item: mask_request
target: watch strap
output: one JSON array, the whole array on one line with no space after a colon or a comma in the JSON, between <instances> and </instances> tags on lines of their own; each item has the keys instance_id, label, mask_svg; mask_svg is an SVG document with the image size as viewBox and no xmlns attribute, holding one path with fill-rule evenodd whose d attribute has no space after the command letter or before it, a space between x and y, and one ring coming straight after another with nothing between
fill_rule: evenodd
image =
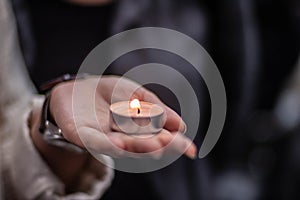
<instances>
[{"instance_id":1,"label":"watch strap","mask_svg":"<svg viewBox=\"0 0 300 200\"><path fill-rule=\"evenodd\" d=\"M83 74L73 75L67 74L52 80L48 82L40 87L40 90L46 92L46 95L45 100L42 107L41 118L39 130L43 137L43 138L47 143L52 145L61 147L77 153L82 153L86 152L86 150L66 140L63 135L62 131L57 125L51 115L50 112L49 106L51 97L51 89L59 83L77 79L81 79L85 78L89 75L87 74Z\"/></svg>"}]
</instances>

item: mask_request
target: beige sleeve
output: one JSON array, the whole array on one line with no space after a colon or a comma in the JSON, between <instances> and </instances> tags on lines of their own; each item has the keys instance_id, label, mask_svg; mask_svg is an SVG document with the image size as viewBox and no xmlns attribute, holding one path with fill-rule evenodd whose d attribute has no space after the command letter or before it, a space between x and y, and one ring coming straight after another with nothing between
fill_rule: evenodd
<instances>
[{"instance_id":1,"label":"beige sleeve","mask_svg":"<svg viewBox=\"0 0 300 200\"><path fill-rule=\"evenodd\" d=\"M81 192L65 195L64 192L64 186L61 182L50 170L36 150L31 140L27 123L27 119L31 109L29 106L22 114L21 121L15 121L15 128L11 129L18 133L11 136L13 137L7 137L4 143L2 143L2 158L1 162L2 168L2 180L4 180L4 190L6 199L71 199L85 200L90 199L99 199L107 188L109 187L113 178L113 170L98 162L92 163L88 163L85 170L82 172L81 179L82 183L77 184L86 189ZM43 102L43 98L39 98L35 97L32 106L37 106ZM102 156L107 165L112 165L112 160L108 157Z\"/></svg>"}]
</instances>

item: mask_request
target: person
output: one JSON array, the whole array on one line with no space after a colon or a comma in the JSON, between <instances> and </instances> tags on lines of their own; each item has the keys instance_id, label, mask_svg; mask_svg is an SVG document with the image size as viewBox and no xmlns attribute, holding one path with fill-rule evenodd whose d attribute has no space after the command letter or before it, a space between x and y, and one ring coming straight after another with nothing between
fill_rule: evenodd
<instances>
[{"instance_id":1,"label":"person","mask_svg":"<svg viewBox=\"0 0 300 200\"><path fill-rule=\"evenodd\" d=\"M1 86L1 163L1 198L6 199L98 199L110 185L113 178L113 171L93 158L88 154L77 154L49 144L42 137L39 130L41 122L41 108L44 100L42 96L38 97L33 95L33 88L24 70L24 66L16 38L16 29L11 8L8 1L1 0L1 19L0 24L1 35L0 39L3 46L0 51L0 64L2 72L0 76ZM101 87L97 77L91 76L77 82L81 92L79 96L74 97L79 101L77 107L81 109L79 124L75 124L72 104L74 81L70 81L56 85L51 92L51 102L49 106L50 113L68 141L84 148L87 148L82 142L82 137L86 139L88 147L102 154L113 156L131 156L125 152L152 152L165 146L175 139L177 142L170 146L170 150L179 153L184 153L191 158L195 157L196 149L189 139L180 134L176 136L176 132L184 132L185 125L181 118L172 110L163 104L154 94L130 80L126 79L121 79L122 91L128 91L128 93L119 93L119 100L127 100L133 95L140 99L159 104L164 108L167 117L163 131L147 140L128 136L122 133L111 133L109 126L109 116L107 116L110 100L115 84L119 82L120 78L116 76L107 76L101 79ZM88 102L94 95L91 85L99 84L96 95L96 99L99 104L95 112L101 116L102 127L98 127L92 116L93 111ZM102 157L108 166L113 164L109 157ZM129 92L136 88L140 88L133 93ZM30 105L31 98L33 101Z\"/></svg>"},{"instance_id":2,"label":"person","mask_svg":"<svg viewBox=\"0 0 300 200\"><path fill-rule=\"evenodd\" d=\"M278 132L285 132L278 128L272 113L283 84L294 67L299 54L299 6L296 1L225 1L221 2L211 1L185 1L167 0L161 1L133 0L111 1L101 5L85 6L77 0L75 5L62 1L14 1L14 5L17 18L22 50L31 79L37 86L64 73L76 73L82 61L92 48L111 35L136 27L155 26L170 28L189 35L206 48L218 66L225 84L228 102L227 120L220 140L208 158L191 161L182 157L168 167L154 172L142 174L134 174L116 171L114 181L101 199L192 199L280 199L283 194L289 193L289 187L282 191L283 183L290 185L288 178L297 173L293 170L284 173L280 170L286 167L294 169L294 161L282 162L289 157L287 152L296 152L290 149L289 141L293 141L294 137L289 137L287 141L285 133L274 139ZM113 64L107 73L122 75L134 66L149 62L157 62L171 66L187 77L202 103L201 110L202 121L195 142L200 147L209 117L209 99L205 97L206 89L202 80L185 61L166 52L148 49L142 52L138 51L123 56ZM171 107L180 112L179 107L171 91L152 84L149 88ZM298 195L297 190L293 190L291 197ZM177 80L173 80L173 85L178 84ZM172 77L166 77L172 81Z\"/></svg>"},{"instance_id":3,"label":"person","mask_svg":"<svg viewBox=\"0 0 300 200\"><path fill-rule=\"evenodd\" d=\"M91 49L95 45L107 36L113 32L110 31L118 32L127 26L131 26L128 22L133 20L130 16L123 12L127 10L128 6L134 9L133 13L140 14L139 8L147 10L154 5L148 1L141 1L111 2L104 5L84 6L63 1L13 1L13 5L17 20L22 50L26 63L29 74L34 84L38 86L47 81L67 73L73 74L77 72L79 65L84 57ZM180 199L191 198L199 198L209 193L201 192L207 190L207 182L203 180L207 177L205 162L196 161L198 164L190 162L185 158L181 158L177 164L162 170L153 173L135 174L115 171L115 177L109 191L101 198L116 199L121 197L135 199L170 199L174 195L171 191L178 191L176 196ZM189 15L187 15L191 8L196 11L192 4L187 4L187 9L179 17L189 22ZM130 59L124 62L121 68L131 64ZM38 56L31 60L34 47ZM173 9L172 16L166 16L166 21L173 21ZM62 44L59 48L52 49L52 44ZM143 56L137 55L134 61L140 61ZM195 175L191 179L190 175L186 175L186 170ZM160 185L165 182L164 191L160 189ZM172 181L171 176L183 181ZM116 19L115 23L110 21L115 15ZM198 36L192 29L189 29L193 35ZM76 48L71 47L76 40ZM174 5L170 0L167 5ZM30 14L31 17L26 19L26 15ZM119 74L113 73L114 69L111 69L111 74ZM126 192L133 189L134 187L134 192ZM47 19L51 20L47 22L42 22ZM50 46L44 47L47 42ZM59 26L56 22L62 22ZM43 50L52 52L49 54ZM159 12L166 12L163 9ZM158 7L163 8L162 4ZM170 177L162 179L165 176ZM92 23L99 24L96 26ZM193 81L197 82L197 78ZM82 17L86 19L79 19ZM49 35L47 34L57 32ZM50 60L48 56L52 57Z\"/></svg>"}]
</instances>

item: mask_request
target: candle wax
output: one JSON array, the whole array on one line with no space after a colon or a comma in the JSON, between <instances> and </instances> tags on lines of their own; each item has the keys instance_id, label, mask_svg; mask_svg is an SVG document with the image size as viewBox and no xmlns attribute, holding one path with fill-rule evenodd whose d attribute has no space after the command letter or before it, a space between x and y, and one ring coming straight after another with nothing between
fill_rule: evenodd
<instances>
[{"instance_id":1,"label":"candle wax","mask_svg":"<svg viewBox=\"0 0 300 200\"><path fill-rule=\"evenodd\" d=\"M144 117L151 117L159 115L161 115L164 111L161 107L155 104L150 103L141 101L140 103L141 105L140 109L140 113L138 113L138 108L130 108L129 103L130 102L125 101L124 102L120 102L116 103L111 106L111 110L116 114L123 116L139 117L143 118Z\"/></svg>"}]
</instances>

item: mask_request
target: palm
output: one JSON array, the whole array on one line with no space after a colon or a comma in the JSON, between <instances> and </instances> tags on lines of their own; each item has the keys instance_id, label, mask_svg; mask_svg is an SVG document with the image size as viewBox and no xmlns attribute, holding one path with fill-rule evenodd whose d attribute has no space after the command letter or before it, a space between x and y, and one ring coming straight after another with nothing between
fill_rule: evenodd
<instances>
[{"instance_id":1,"label":"palm","mask_svg":"<svg viewBox=\"0 0 300 200\"><path fill-rule=\"evenodd\" d=\"M191 143L187 138L181 135L175 138L175 133L182 130L184 126L182 120L178 115L163 104L156 96L139 85L127 79L108 76L110 77L103 77L100 81L96 78L91 78L74 82L65 83L54 89L51 99L50 108L52 114L59 127L61 128L66 139L82 147L86 147L91 150L106 154L112 156L117 156L124 155L125 151L136 152L151 152L160 149L175 139L178 141L173 144L173 150L182 153L188 149L187 154L195 154L195 145L188 147ZM129 136L123 133L113 132L110 128L109 107L111 103L123 100L127 100L134 98L160 104L165 108L167 115L167 120L165 125L165 129L158 134L148 139L143 139Z\"/></svg>"}]
</instances>

